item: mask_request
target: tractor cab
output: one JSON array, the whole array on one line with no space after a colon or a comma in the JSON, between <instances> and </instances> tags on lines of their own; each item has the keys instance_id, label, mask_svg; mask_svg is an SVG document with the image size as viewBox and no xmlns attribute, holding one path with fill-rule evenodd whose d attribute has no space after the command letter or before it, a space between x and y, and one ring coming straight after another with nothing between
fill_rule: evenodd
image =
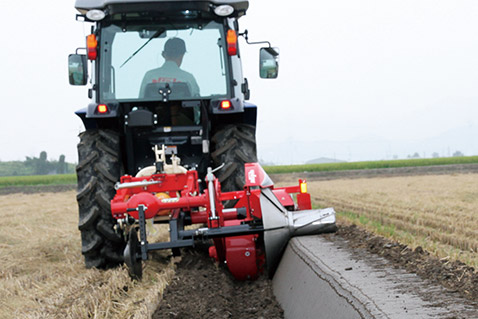
<instances>
[{"instance_id":1,"label":"tractor cab","mask_svg":"<svg viewBox=\"0 0 478 319\"><path fill-rule=\"evenodd\" d=\"M77 112L87 129L102 127L125 132L125 170L132 174L154 162L151 146L166 145L179 154L188 168L196 167L203 173L207 166L204 155L209 153L210 140L215 128L229 124L242 123L255 126L256 118L256 108L245 103L249 96L248 84L242 73L238 37L245 34L239 34L238 20L248 10L248 1L195 1L77 0L75 6L80 11L77 20L93 23L91 34L87 36L85 54L73 54L69 56L69 76L71 85L91 85L88 92L91 102L86 109ZM278 52L269 46L260 53L261 78L277 78L278 62Z\"/></svg>"}]
</instances>

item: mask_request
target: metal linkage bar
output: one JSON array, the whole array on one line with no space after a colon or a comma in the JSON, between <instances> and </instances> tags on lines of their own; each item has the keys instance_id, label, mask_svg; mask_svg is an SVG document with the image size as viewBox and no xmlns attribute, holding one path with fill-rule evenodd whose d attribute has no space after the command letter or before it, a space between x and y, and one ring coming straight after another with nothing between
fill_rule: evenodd
<instances>
[{"instance_id":1,"label":"metal linkage bar","mask_svg":"<svg viewBox=\"0 0 478 319\"><path fill-rule=\"evenodd\" d=\"M201 228L194 230L183 231L179 232L180 237L184 238L203 239L208 239L222 237L230 237L262 233L265 229L261 226L252 226L245 224L244 225L230 226L214 228Z\"/></svg>"},{"instance_id":2,"label":"metal linkage bar","mask_svg":"<svg viewBox=\"0 0 478 319\"><path fill-rule=\"evenodd\" d=\"M141 252L141 256L142 260L147 260L148 245L147 240L146 227L145 216L144 212L146 207L144 205L140 205L138 206L139 218L140 236Z\"/></svg>"},{"instance_id":3,"label":"metal linkage bar","mask_svg":"<svg viewBox=\"0 0 478 319\"><path fill-rule=\"evenodd\" d=\"M194 239L185 239L179 238L178 221L180 226L183 223L176 218L172 218L169 223L170 229L170 242L156 243L149 244L147 240L145 212L146 208L144 205L140 205L137 207L139 218L138 220L140 231L141 256L142 260L147 260L147 253L154 250L169 249L175 248L190 247L194 246Z\"/></svg>"}]
</instances>

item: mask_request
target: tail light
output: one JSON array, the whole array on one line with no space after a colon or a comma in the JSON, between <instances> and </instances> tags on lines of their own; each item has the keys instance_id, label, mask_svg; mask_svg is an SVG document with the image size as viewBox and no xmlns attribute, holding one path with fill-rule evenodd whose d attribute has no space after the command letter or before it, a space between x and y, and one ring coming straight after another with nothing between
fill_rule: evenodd
<instances>
[{"instance_id":1,"label":"tail light","mask_svg":"<svg viewBox=\"0 0 478 319\"><path fill-rule=\"evenodd\" d=\"M229 29L226 37L228 53L230 56L237 55L237 35L235 31L231 29Z\"/></svg>"},{"instance_id":2,"label":"tail light","mask_svg":"<svg viewBox=\"0 0 478 319\"><path fill-rule=\"evenodd\" d=\"M87 36L87 49L88 59L91 60L96 60L97 56L97 40L95 35L93 34L91 34Z\"/></svg>"},{"instance_id":3,"label":"tail light","mask_svg":"<svg viewBox=\"0 0 478 319\"><path fill-rule=\"evenodd\" d=\"M97 112L100 114L104 114L109 113L109 110L107 105L105 104L99 104L97 107Z\"/></svg>"},{"instance_id":4,"label":"tail light","mask_svg":"<svg viewBox=\"0 0 478 319\"><path fill-rule=\"evenodd\" d=\"M303 193L307 193L307 185L306 180L299 180L300 189L300 193L305 194Z\"/></svg>"},{"instance_id":5,"label":"tail light","mask_svg":"<svg viewBox=\"0 0 478 319\"><path fill-rule=\"evenodd\" d=\"M222 102L221 100L220 107L223 111L224 110L230 109L232 106L232 105L231 101L227 100L223 100Z\"/></svg>"}]
</instances>

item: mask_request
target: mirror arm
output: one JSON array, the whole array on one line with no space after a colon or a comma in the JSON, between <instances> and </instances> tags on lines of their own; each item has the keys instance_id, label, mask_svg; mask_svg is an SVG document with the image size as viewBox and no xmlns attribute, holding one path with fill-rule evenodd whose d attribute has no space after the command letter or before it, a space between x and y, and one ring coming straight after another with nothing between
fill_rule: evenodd
<instances>
[{"instance_id":1,"label":"mirror arm","mask_svg":"<svg viewBox=\"0 0 478 319\"><path fill-rule=\"evenodd\" d=\"M78 14L76 14L76 21L82 22L86 22L86 15Z\"/></svg>"},{"instance_id":2,"label":"mirror arm","mask_svg":"<svg viewBox=\"0 0 478 319\"><path fill-rule=\"evenodd\" d=\"M81 50L85 50L85 51L88 49L84 48L78 48L75 50L75 54L79 54L78 51Z\"/></svg>"},{"instance_id":3,"label":"mirror arm","mask_svg":"<svg viewBox=\"0 0 478 319\"><path fill-rule=\"evenodd\" d=\"M271 47L271 45L269 41L263 41L253 42L249 42L248 37L248 31L247 29L242 33L237 34L240 36L243 36L247 44L251 45L260 44L267 44L270 49Z\"/></svg>"}]
</instances>

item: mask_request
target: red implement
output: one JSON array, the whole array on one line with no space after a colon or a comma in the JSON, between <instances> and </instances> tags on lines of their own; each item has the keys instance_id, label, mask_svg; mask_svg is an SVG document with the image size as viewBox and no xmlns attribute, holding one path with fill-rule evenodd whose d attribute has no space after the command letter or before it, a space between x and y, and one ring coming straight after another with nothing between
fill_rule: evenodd
<instances>
[{"instance_id":1,"label":"red implement","mask_svg":"<svg viewBox=\"0 0 478 319\"><path fill-rule=\"evenodd\" d=\"M117 192L111 203L112 216L123 224L135 229L138 223L141 237L140 246L128 251L135 251L137 255L125 255L126 262L131 269L137 269L135 261L146 258L148 251L159 249L177 249L181 247L193 246L196 239L212 239L214 244L209 251L211 256L221 263L226 263L231 273L239 280L254 279L262 272L266 265L265 255L268 245L264 241L264 232L268 231L272 234L279 229L280 243L275 238L272 246L282 245L284 230L291 235L295 226L287 212L298 208L307 209L311 208L310 195L304 192L303 181L299 181L299 186L275 188L269 177L258 163L249 163L245 165L246 181L243 191L221 192L221 186L210 169L206 178L207 187L201 192L197 174L194 170L181 174L155 174L144 177L123 176L116 186ZM151 244L147 242L144 224L146 219L153 219L157 222L170 223L170 242ZM267 220L279 220L277 225L266 227L263 218L264 213L270 216L280 215ZM184 225L208 225L197 229L185 230ZM234 208L225 208L223 202L236 200ZM263 211L264 200L272 202L267 205L268 211ZM297 193L297 204L291 195ZM169 212L169 216L165 219L164 212ZM282 252L273 251L274 256ZM267 265L273 269L276 265ZM319 221L330 215L317 219ZM284 249L281 247L272 249Z\"/></svg>"}]
</instances>

